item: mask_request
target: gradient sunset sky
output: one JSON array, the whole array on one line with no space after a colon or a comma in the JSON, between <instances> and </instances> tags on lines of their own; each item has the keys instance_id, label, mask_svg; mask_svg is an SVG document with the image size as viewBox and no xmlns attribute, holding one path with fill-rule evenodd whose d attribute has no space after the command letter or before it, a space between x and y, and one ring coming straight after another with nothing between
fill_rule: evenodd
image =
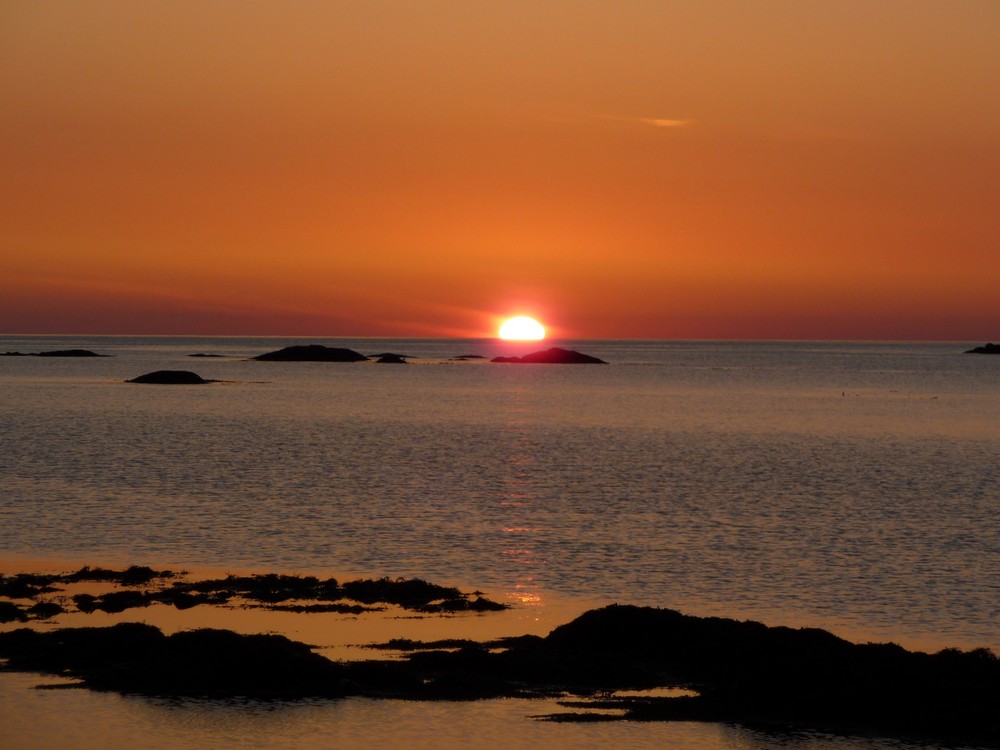
<instances>
[{"instance_id":1,"label":"gradient sunset sky","mask_svg":"<svg viewBox=\"0 0 1000 750\"><path fill-rule=\"evenodd\" d=\"M1000 3L995 0L676 0L644 1L232 0L5 0L0 6L0 333L170 334L364 336L493 336L501 316L535 314L555 336L581 338L1000 339Z\"/></svg>"}]
</instances>

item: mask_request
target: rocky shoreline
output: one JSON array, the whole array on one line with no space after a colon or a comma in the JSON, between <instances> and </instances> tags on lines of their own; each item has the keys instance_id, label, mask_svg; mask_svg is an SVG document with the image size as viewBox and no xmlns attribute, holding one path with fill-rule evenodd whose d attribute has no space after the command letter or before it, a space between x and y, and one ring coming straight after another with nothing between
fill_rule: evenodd
<instances>
[{"instance_id":1,"label":"rocky shoreline","mask_svg":"<svg viewBox=\"0 0 1000 750\"><path fill-rule=\"evenodd\" d=\"M1000 660L987 649L917 653L893 644L854 644L819 629L773 628L757 622L689 616L669 609L613 605L587 612L542 637L532 635L477 641L460 639L426 642L398 639L367 645L381 656L357 661L331 661L306 644L278 635L241 635L228 630L200 628L167 635L151 625L136 623L49 630L21 627L0 634L2 669L75 677L86 688L144 695L279 698L340 698L352 696L415 700L464 700L505 697L559 697L568 711L539 717L553 721L711 721L794 729L808 728L1000 747ZM413 579L371 579L349 582L272 574L189 581L173 573L135 566L121 572L87 568L56 576L29 574L0 577L0 596L46 604L65 585L87 579L112 584L113 592L72 597L78 612L169 604L175 607L248 605L308 612L310 606L344 606L356 614L391 605L428 615L494 611L505 607L482 596ZM686 687L680 696L618 696L615 691ZM43 618L28 607L4 601L17 608L26 622Z\"/></svg>"}]
</instances>

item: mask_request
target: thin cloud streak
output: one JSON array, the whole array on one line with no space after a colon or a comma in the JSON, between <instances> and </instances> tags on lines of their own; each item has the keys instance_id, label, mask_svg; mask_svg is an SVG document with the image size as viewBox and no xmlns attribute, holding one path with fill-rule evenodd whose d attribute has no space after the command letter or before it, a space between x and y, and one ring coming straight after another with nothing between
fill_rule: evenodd
<instances>
[{"instance_id":1,"label":"thin cloud streak","mask_svg":"<svg viewBox=\"0 0 1000 750\"><path fill-rule=\"evenodd\" d=\"M654 118L596 114L589 116L589 119L609 121L642 126L646 126L659 129L679 129L688 128L696 125L698 121L693 119L675 118Z\"/></svg>"}]
</instances>

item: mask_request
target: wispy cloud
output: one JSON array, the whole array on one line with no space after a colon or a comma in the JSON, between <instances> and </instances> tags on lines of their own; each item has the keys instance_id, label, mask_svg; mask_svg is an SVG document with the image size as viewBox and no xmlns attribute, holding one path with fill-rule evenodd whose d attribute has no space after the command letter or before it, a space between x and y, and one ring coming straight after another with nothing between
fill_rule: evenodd
<instances>
[{"instance_id":1,"label":"wispy cloud","mask_svg":"<svg viewBox=\"0 0 1000 750\"><path fill-rule=\"evenodd\" d=\"M692 119L637 117L617 115L595 114L588 117L591 119L609 121L646 127L650 127L660 129L679 129L692 127L698 122Z\"/></svg>"},{"instance_id":2,"label":"wispy cloud","mask_svg":"<svg viewBox=\"0 0 1000 750\"><path fill-rule=\"evenodd\" d=\"M635 122L658 128L685 128L694 125L697 121L689 119L674 119L652 118L634 118Z\"/></svg>"},{"instance_id":3,"label":"wispy cloud","mask_svg":"<svg viewBox=\"0 0 1000 750\"><path fill-rule=\"evenodd\" d=\"M682 118L648 117L593 113L588 114L551 114L543 115L543 119L554 122L562 122L591 123L598 122L613 123L623 127L645 128L663 130L677 130L691 128L699 124L699 120Z\"/></svg>"}]
</instances>

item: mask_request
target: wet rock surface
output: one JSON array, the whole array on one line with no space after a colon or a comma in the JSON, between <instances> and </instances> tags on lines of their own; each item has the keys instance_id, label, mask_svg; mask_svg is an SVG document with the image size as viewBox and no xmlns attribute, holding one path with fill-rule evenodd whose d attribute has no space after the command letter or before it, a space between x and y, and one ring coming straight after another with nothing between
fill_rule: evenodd
<instances>
[{"instance_id":1,"label":"wet rock surface","mask_svg":"<svg viewBox=\"0 0 1000 750\"><path fill-rule=\"evenodd\" d=\"M501 363L526 364L607 364L604 360L572 350L557 347L553 347L547 350L530 353L522 356L502 356L494 357L490 362Z\"/></svg>"},{"instance_id":2,"label":"wet rock surface","mask_svg":"<svg viewBox=\"0 0 1000 750\"><path fill-rule=\"evenodd\" d=\"M353 350L345 348L329 347L321 345L313 344L311 345L294 345L272 352L253 357L254 360L265 361L283 361L346 362L354 362L367 361L368 357Z\"/></svg>"}]
</instances>

